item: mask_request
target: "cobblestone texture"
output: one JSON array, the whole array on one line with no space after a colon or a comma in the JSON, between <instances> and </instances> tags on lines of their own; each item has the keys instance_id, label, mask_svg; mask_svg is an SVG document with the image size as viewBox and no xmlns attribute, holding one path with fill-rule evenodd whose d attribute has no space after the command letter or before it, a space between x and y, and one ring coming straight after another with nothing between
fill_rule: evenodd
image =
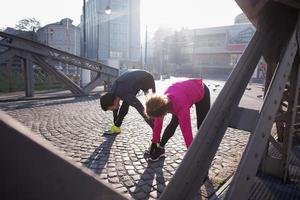
<instances>
[{"instance_id":1,"label":"cobblestone texture","mask_svg":"<svg viewBox=\"0 0 300 200\"><path fill-rule=\"evenodd\" d=\"M89 97L73 98L58 100L47 100L39 101L6 103L0 104L0 108L52 144L75 162L80 163L90 169L105 182L109 183L113 188L133 199L154 199L158 198L172 177L183 158L186 150L179 127L174 135L166 145L166 157L154 163L148 163L144 156L144 151L149 147L152 133L151 130L135 109L131 108L122 125L122 133L115 136L106 136L102 134L112 123L112 113L101 111L99 103L99 96ZM209 173L209 179L201 189L203 197L209 195L229 178L235 170L249 136L246 132L229 128L226 133L217 153L212 163ZM196 126L195 111L192 107L193 132L196 133Z\"/></svg>"}]
</instances>

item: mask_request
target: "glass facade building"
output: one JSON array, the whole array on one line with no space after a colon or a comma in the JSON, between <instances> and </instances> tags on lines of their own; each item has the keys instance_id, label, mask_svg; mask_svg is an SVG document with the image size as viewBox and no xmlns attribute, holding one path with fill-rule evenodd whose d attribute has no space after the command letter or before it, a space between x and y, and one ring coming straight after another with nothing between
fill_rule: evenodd
<instances>
[{"instance_id":1,"label":"glass facade building","mask_svg":"<svg viewBox=\"0 0 300 200\"><path fill-rule=\"evenodd\" d=\"M106 61L111 59L115 60L136 61L140 60L140 0L88 0L85 7L86 11L86 49L88 58L97 60ZM112 9L109 15L104 11L108 8ZM81 21L81 25L83 26L84 19L82 14Z\"/></svg>"}]
</instances>

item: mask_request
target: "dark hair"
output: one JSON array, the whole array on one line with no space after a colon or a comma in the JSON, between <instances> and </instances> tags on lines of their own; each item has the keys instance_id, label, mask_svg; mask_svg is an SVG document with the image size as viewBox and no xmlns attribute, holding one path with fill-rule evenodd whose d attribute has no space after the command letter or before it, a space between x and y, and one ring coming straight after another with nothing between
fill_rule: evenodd
<instances>
[{"instance_id":1,"label":"dark hair","mask_svg":"<svg viewBox=\"0 0 300 200\"><path fill-rule=\"evenodd\" d=\"M108 109L108 107L112 106L114 103L114 101L116 97L113 93L107 93L103 94L100 98L100 102L101 108L105 111L109 110Z\"/></svg>"}]
</instances>

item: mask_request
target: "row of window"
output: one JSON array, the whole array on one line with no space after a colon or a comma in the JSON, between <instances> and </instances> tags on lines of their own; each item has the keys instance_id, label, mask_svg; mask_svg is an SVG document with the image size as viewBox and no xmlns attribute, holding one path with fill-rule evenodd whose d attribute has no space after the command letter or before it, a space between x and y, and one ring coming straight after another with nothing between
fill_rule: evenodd
<instances>
[{"instance_id":1,"label":"row of window","mask_svg":"<svg viewBox=\"0 0 300 200\"><path fill-rule=\"evenodd\" d=\"M250 28L248 28L238 33L237 35L233 36L232 36L228 33L229 34L224 33L220 34L212 34L195 36L194 41L195 48L202 47L219 47L226 46L228 42L228 44L248 44L254 34L254 29ZM226 39L229 38L229 40Z\"/></svg>"}]
</instances>

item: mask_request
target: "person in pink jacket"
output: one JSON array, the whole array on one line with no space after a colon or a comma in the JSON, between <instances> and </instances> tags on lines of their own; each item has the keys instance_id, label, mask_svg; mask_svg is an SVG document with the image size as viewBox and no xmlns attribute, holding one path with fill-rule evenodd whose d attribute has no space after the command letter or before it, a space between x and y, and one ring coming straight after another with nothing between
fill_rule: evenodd
<instances>
[{"instance_id":1,"label":"person in pink jacket","mask_svg":"<svg viewBox=\"0 0 300 200\"><path fill-rule=\"evenodd\" d=\"M165 91L164 95L154 95L149 98L146 102L146 113L150 118L154 118L154 122L153 135L151 147L152 148L150 156L150 161L155 161L164 156L165 151L164 147L168 140L173 136L178 125L179 124L181 130L184 138L185 144L188 149L191 144L193 139L191 122L190 113L190 109L193 104L196 107L197 123L198 130L207 114L210 108L210 93L208 88L201 79L191 79L181 82L177 82L173 84ZM171 113L172 117L170 122L164 131L162 138L160 142L160 136L163 124L163 118L167 113Z\"/></svg>"}]
</instances>

